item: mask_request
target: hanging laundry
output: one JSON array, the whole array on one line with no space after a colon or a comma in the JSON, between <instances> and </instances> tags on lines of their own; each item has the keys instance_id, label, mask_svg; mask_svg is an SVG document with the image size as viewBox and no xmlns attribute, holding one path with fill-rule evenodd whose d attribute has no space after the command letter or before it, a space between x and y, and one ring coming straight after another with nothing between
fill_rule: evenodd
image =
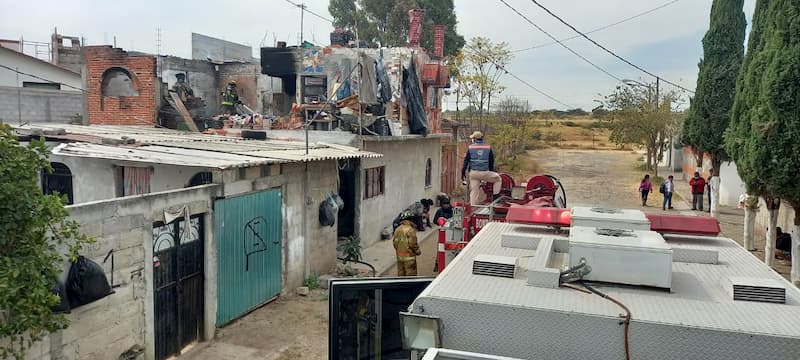
<instances>
[{"instance_id":1,"label":"hanging laundry","mask_svg":"<svg viewBox=\"0 0 800 360\"><path fill-rule=\"evenodd\" d=\"M361 68L360 84L359 89L359 99L362 104L367 104L369 105L378 103L377 91L378 85L375 64L375 60L364 53L360 53L359 56L359 64Z\"/></svg>"},{"instance_id":2,"label":"hanging laundry","mask_svg":"<svg viewBox=\"0 0 800 360\"><path fill-rule=\"evenodd\" d=\"M427 136L428 127L427 122L427 117L420 87L420 83L415 63L412 59L408 68L403 70L403 87L404 95L407 97L409 118L408 123L412 134L418 134L423 136Z\"/></svg>"}]
</instances>

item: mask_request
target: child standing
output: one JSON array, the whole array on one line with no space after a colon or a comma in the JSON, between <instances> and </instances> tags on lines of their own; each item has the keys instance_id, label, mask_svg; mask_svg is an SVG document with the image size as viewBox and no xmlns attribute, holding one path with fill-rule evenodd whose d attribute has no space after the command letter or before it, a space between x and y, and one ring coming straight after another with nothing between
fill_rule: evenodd
<instances>
[{"instance_id":1,"label":"child standing","mask_svg":"<svg viewBox=\"0 0 800 360\"><path fill-rule=\"evenodd\" d=\"M648 196L652 191L652 183L651 183L649 174L646 174L642 180L641 180L639 188L639 191L641 195L642 202L642 206L647 206L646 201L647 203Z\"/></svg>"}]
</instances>

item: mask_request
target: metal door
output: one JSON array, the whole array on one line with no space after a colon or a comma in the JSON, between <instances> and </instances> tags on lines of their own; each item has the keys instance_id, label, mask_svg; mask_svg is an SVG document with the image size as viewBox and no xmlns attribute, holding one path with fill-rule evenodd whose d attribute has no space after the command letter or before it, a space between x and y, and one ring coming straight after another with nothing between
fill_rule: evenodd
<instances>
[{"instance_id":1,"label":"metal door","mask_svg":"<svg viewBox=\"0 0 800 360\"><path fill-rule=\"evenodd\" d=\"M169 224L155 223L153 229L153 257L155 325L155 350L157 359L163 359L179 353L182 348L201 337L203 330L204 291L203 216L190 217L188 224L182 219Z\"/></svg>"},{"instance_id":2,"label":"metal door","mask_svg":"<svg viewBox=\"0 0 800 360\"><path fill-rule=\"evenodd\" d=\"M218 262L218 295L217 326L223 325L243 315L254 308L278 296L281 290L281 267L282 211L280 190L272 190L253 194L215 201L215 228Z\"/></svg>"}]
</instances>

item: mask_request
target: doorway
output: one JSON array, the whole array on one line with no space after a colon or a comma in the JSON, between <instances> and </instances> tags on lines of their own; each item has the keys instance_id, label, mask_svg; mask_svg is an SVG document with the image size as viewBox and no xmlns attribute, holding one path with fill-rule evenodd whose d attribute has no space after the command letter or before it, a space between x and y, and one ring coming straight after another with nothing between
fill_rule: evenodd
<instances>
[{"instance_id":1,"label":"doorway","mask_svg":"<svg viewBox=\"0 0 800 360\"><path fill-rule=\"evenodd\" d=\"M164 359L172 355L179 354L182 348L201 338L203 332L204 300L204 288L203 215L191 216L188 223L182 218L167 224L159 221L153 225L153 255L155 342L156 359Z\"/></svg>"},{"instance_id":2,"label":"doorway","mask_svg":"<svg viewBox=\"0 0 800 360\"><path fill-rule=\"evenodd\" d=\"M342 199L344 203L344 207L338 211L337 226L338 238L349 237L357 235L355 227L357 192L357 181L359 172L357 171L358 163L355 159L339 160L339 195Z\"/></svg>"}]
</instances>

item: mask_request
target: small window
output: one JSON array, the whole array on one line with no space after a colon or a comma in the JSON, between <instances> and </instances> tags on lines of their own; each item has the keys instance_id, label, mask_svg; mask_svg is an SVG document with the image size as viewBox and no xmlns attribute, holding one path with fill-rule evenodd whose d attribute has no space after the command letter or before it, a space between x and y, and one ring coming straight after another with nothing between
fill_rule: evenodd
<instances>
[{"instance_id":1,"label":"small window","mask_svg":"<svg viewBox=\"0 0 800 360\"><path fill-rule=\"evenodd\" d=\"M23 88L33 88L37 89L56 90L61 90L61 85L60 83L48 82L30 82L24 81L22 85L23 85Z\"/></svg>"},{"instance_id":2,"label":"small window","mask_svg":"<svg viewBox=\"0 0 800 360\"><path fill-rule=\"evenodd\" d=\"M41 179L42 190L44 194L49 194L66 195L67 199L66 205L70 205L73 204L73 194L72 175L70 169L65 164L55 162L51 164L52 172L43 171Z\"/></svg>"},{"instance_id":3,"label":"small window","mask_svg":"<svg viewBox=\"0 0 800 360\"><path fill-rule=\"evenodd\" d=\"M371 168L365 170L365 193L364 198L367 199L375 197L384 194L385 186L385 166Z\"/></svg>"},{"instance_id":4,"label":"small window","mask_svg":"<svg viewBox=\"0 0 800 360\"><path fill-rule=\"evenodd\" d=\"M431 187L432 185L432 162L431 158L426 159L425 178L425 186L427 187Z\"/></svg>"},{"instance_id":5,"label":"small window","mask_svg":"<svg viewBox=\"0 0 800 360\"><path fill-rule=\"evenodd\" d=\"M201 172L196 174L191 178L187 187L191 187L203 185L212 183L212 173L210 172Z\"/></svg>"},{"instance_id":6,"label":"small window","mask_svg":"<svg viewBox=\"0 0 800 360\"><path fill-rule=\"evenodd\" d=\"M146 167L125 167L124 166L116 168L116 193L118 197L146 194L150 193L150 183L152 171L152 168Z\"/></svg>"},{"instance_id":7,"label":"small window","mask_svg":"<svg viewBox=\"0 0 800 360\"><path fill-rule=\"evenodd\" d=\"M105 96L137 96L139 95L135 88L131 74L127 70L120 68L112 68L107 70L103 75L101 87L102 95Z\"/></svg>"}]
</instances>

